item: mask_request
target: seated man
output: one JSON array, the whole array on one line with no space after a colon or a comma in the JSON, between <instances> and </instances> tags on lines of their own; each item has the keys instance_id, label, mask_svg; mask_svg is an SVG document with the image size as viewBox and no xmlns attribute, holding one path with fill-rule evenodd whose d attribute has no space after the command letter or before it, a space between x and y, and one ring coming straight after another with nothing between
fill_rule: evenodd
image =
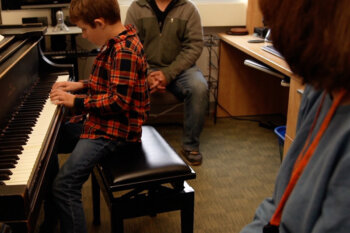
<instances>
[{"instance_id":1,"label":"seated man","mask_svg":"<svg viewBox=\"0 0 350 233\"><path fill-rule=\"evenodd\" d=\"M201 54L203 47L203 36L200 17L197 9L189 0L136 0L130 6L127 13L125 24L134 24L138 30L138 34L144 46L149 67L148 78L152 94L154 92L168 90L185 103L183 145L182 154L191 165L200 165L202 161L202 156L199 150L199 138L204 124L205 116L208 104L208 86L206 81L199 69L194 64Z\"/></svg>"}]
</instances>

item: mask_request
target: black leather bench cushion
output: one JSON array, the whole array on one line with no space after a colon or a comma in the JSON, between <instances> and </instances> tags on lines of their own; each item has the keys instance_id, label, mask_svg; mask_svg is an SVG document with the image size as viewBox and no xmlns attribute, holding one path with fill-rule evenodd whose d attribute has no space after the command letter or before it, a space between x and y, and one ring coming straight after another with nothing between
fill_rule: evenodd
<instances>
[{"instance_id":1,"label":"black leather bench cushion","mask_svg":"<svg viewBox=\"0 0 350 233\"><path fill-rule=\"evenodd\" d=\"M109 158L102 162L103 175L111 188L118 188L118 186L125 186L125 184L132 185L142 184L152 182L159 182L164 183L164 181L186 180L195 178L195 173L179 156L158 133L152 126L142 126L142 142L140 147L130 148Z\"/></svg>"}]
</instances>

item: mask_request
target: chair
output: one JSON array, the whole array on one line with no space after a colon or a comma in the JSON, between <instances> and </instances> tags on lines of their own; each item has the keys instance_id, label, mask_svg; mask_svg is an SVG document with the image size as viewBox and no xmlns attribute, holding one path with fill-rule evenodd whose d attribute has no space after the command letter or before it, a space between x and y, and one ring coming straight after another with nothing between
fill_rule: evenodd
<instances>
[{"instance_id":1,"label":"chair","mask_svg":"<svg viewBox=\"0 0 350 233\"><path fill-rule=\"evenodd\" d=\"M152 126L142 126L142 142L140 147L126 150L115 156L108 157L95 167L92 176L94 223L99 225L100 221L100 188L110 211L111 229L113 233L123 233L123 219L149 215L154 216L159 213L177 210L181 210L181 225L182 233L193 233L194 209L194 189L187 184L186 180L191 179L195 179L196 175L192 168L187 165Z\"/></svg>"},{"instance_id":2,"label":"chair","mask_svg":"<svg viewBox=\"0 0 350 233\"><path fill-rule=\"evenodd\" d=\"M146 124L153 124L174 123L183 124L184 102L177 99L170 91L166 90L163 92L156 92L151 94L151 108L149 117Z\"/></svg>"}]
</instances>

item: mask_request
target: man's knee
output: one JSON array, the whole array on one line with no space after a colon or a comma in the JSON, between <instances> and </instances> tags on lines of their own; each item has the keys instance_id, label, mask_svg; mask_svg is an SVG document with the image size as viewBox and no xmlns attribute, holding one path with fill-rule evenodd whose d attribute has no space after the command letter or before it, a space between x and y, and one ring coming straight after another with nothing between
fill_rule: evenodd
<instances>
[{"instance_id":1,"label":"man's knee","mask_svg":"<svg viewBox=\"0 0 350 233\"><path fill-rule=\"evenodd\" d=\"M192 92L192 97L196 99L200 99L202 103L203 102L206 102L208 99L208 86L207 82L204 78L202 79L197 79L194 83L193 81Z\"/></svg>"},{"instance_id":2,"label":"man's knee","mask_svg":"<svg viewBox=\"0 0 350 233\"><path fill-rule=\"evenodd\" d=\"M191 89L201 95L206 95L206 94L208 91L208 85L207 81L204 77L200 70L197 68L191 68L189 72L189 83L191 87Z\"/></svg>"}]
</instances>

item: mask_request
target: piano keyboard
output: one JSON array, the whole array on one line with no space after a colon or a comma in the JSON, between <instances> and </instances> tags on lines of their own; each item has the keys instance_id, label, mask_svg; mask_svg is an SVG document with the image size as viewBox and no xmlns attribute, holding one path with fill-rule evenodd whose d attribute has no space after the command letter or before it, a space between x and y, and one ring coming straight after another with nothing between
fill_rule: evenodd
<instances>
[{"instance_id":1,"label":"piano keyboard","mask_svg":"<svg viewBox=\"0 0 350 233\"><path fill-rule=\"evenodd\" d=\"M17 113L10 122L8 126L2 134L0 138L0 184L7 185L26 185L30 184L34 172L34 168L37 166L42 148L45 144L45 140L57 110L57 105L50 102L49 93L55 81L51 79L49 82L39 83L32 92L19 109ZM56 82L68 80L68 75L62 75L57 78Z\"/></svg>"}]
</instances>

